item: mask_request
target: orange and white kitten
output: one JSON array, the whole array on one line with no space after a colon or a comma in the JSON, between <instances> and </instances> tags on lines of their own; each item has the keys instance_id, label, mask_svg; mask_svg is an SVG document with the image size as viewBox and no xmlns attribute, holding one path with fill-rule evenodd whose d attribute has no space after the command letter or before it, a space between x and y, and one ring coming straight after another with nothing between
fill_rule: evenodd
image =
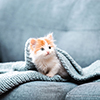
<instances>
[{"instance_id":1,"label":"orange and white kitten","mask_svg":"<svg viewBox=\"0 0 100 100\"><path fill-rule=\"evenodd\" d=\"M68 75L66 71L62 65L61 64L58 58L57 59L55 48L57 46L55 46L52 34L53 33L49 34L45 37L34 39L36 38L32 38L30 41L30 47L29 45L30 51L30 57L32 58L32 62L36 65L37 70L41 73L50 77L54 77L53 76L58 74L59 75L63 78L66 78Z\"/></svg>"}]
</instances>

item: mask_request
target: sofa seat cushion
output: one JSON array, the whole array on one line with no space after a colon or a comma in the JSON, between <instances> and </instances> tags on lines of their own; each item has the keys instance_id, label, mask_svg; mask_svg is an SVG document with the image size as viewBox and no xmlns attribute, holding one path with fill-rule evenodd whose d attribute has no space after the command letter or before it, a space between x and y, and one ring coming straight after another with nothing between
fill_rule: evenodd
<instances>
[{"instance_id":1,"label":"sofa seat cushion","mask_svg":"<svg viewBox=\"0 0 100 100\"><path fill-rule=\"evenodd\" d=\"M89 83L78 86L70 91L66 96L66 99L64 100L100 100L100 82L92 82L90 83Z\"/></svg>"},{"instance_id":2,"label":"sofa seat cushion","mask_svg":"<svg viewBox=\"0 0 100 100\"><path fill-rule=\"evenodd\" d=\"M36 81L34 82L29 82L21 85L17 87L11 91L8 92L0 96L0 100L64 100L67 93L72 89L78 85L72 83L66 82L68 83L60 82L44 82Z\"/></svg>"}]
</instances>

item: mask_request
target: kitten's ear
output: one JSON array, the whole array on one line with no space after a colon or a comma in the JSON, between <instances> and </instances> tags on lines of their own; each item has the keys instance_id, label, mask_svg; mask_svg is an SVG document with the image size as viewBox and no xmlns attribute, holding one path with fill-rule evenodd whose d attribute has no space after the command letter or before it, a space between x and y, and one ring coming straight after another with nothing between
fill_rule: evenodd
<instances>
[{"instance_id":1,"label":"kitten's ear","mask_svg":"<svg viewBox=\"0 0 100 100\"><path fill-rule=\"evenodd\" d=\"M49 34L47 36L48 39L53 40L53 32Z\"/></svg>"},{"instance_id":2,"label":"kitten's ear","mask_svg":"<svg viewBox=\"0 0 100 100\"><path fill-rule=\"evenodd\" d=\"M33 51L36 44L36 39L32 38L30 41L30 49Z\"/></svg>"},{"instance_id":3,"label":"kitten's ear","mask_svg":"<svg viewBox=\"0 0 100 100\"><path fill-rule=\"evenodd\" d=\"M32 38L30 42L33 46L34 45L36 44L36 39Z\"/></svg>"}]
</instances>

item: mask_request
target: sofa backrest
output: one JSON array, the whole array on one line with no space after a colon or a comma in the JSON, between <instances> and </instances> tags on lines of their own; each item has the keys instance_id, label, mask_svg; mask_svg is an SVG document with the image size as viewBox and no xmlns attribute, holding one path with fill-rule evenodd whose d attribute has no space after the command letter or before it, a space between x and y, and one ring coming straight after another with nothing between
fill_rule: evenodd
<instances>
[{"instance_id":1,"label":"sofa backrest","mask_svg":"<svg viewBox=\"0 0 100 100\"><path fill-rule=\"evenodd\" d=\"M100 8L100 0L0 0L0 61L3 62L17 61L24 60L24 50L25 42L31 37L35 37L35 38L43 36L49 33L50 32L54 32L54 37L56 41L55 43L56 43L59 48L63 49L69 53L82 67L88 66L89 65L96 60L100 59Z\"/></svg>"}]
</instances>

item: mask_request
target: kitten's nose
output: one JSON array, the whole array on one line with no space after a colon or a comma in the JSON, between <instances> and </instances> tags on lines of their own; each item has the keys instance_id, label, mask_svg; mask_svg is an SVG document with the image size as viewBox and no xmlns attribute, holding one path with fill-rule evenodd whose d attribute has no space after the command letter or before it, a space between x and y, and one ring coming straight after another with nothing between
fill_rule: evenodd
<instances>
[{"instance_id":1,"label":"kitten's nose","mask_svg":"<svg viewBox=\"0 0 100 100\"><path fill-rule=\"evenodd\" d=\"M49 51L47 51L47 56L49 53Z\"/></svg>"}]
</instances>

